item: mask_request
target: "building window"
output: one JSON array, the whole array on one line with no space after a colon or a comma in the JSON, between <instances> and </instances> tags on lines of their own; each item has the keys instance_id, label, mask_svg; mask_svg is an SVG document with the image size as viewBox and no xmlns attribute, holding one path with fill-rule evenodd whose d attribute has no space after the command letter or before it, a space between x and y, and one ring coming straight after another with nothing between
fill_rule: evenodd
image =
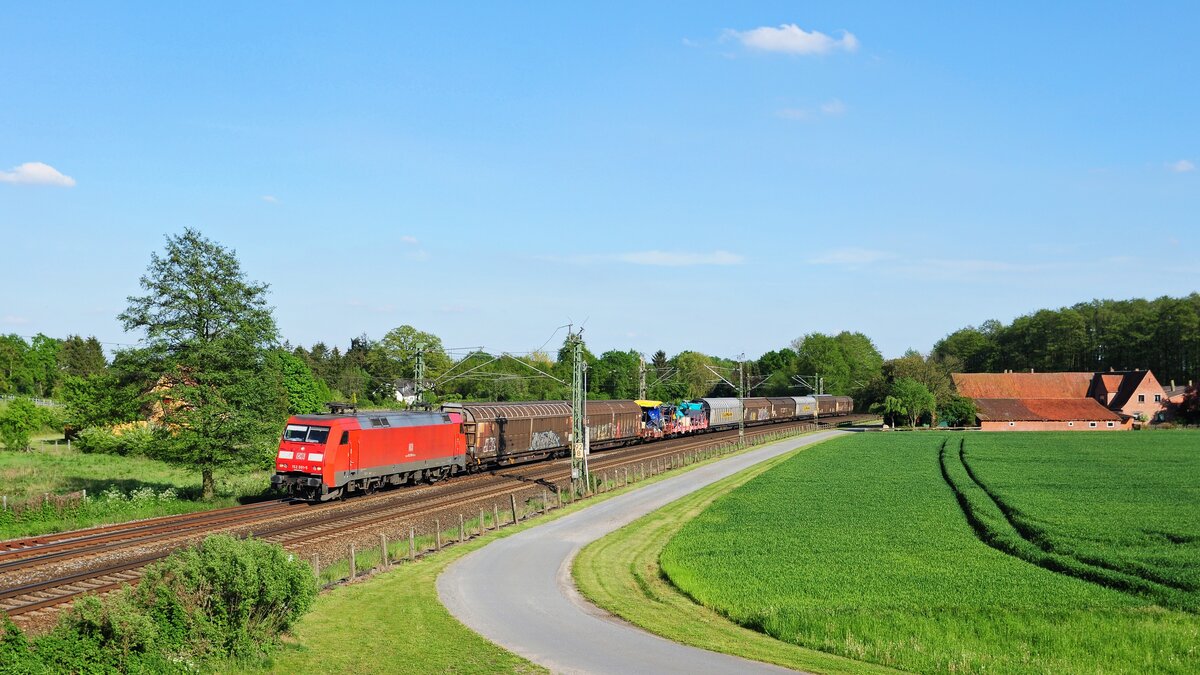
<instances>
[{"instance_id":1,"label":"building window","mask_svg":"<svg viewBox=\"0 0 1200 675\"><path fill-rule=\"evenodd\" d=\"M1154 397L1154 401L1157 402L1161 402L1161 395L1159 394L1155 394Z\"/></svg>"},{"instance_id":2,"label":"building window","mask_svg":"<svg viewBox=\"0 0 1200 675\"><path fill-rule=\"evenodd\" d=\"M1074 422L1072 421L1068 421L1068 425L1069 427L1073 427Z\"/></svg>"},{"instance_id":3,"label":"building window","mask_svg":"<svg viewBox=\"0 0 1200 675\"><path fill-rule=\"evenodd\" d=\"M1111 428L1115 427L1115 423L1111 421L1110 421L1108 422L1107 423L1107 427Z\"/></svg>"},{"instance_id":4,"label":"building window","mask_svg":"<svg viewBox=\"0 0 1200 675\"><path fill-rule=\"evenodd\" d=\"M1015 426L1015 422L1011 421L1008 423L1010 427Z\"/></svg>"},{"instance_id":5,"label":"building window","mask_svg":"<svg viewBox=\"0 0 1200 675\"><path fill-rule=\"evenodd\" d=\"M1145 401L1145 395L1143 394L1139 394L1138 397L1138 402L1140 403L1144 403Z\"/></svg>"},{"instance_id":6,"label":"building window","mask_svg":"<svg viewBox=\"0 0 1200 675\"><path fill-rule=\"evenodd\" d=\"M1089 426L1090 428L1094 428L1097 427L1097 422L1089 422Z\"/></svg>"}]
</instances>

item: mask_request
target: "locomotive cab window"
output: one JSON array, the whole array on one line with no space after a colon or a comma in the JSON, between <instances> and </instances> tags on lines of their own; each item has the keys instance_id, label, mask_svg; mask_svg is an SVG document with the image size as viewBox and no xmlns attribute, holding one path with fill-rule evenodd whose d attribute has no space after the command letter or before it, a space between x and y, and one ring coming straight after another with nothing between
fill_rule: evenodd
<instances>
[{"instance_id":1,"label":"locomotive cab window","mask_svg":"<svg viewBox=\"0 0 1200 675\"><path fill-rule=\"evenodd\" d=\"M310 426L302 425L289 425L285 427L284 440L292 442L304 442L318 444L325 444L331 427Z\"/></svg>"},{"instance_id":2,"label":"locomotive cab window","mask_svg":"<svg viewBox=\"0 0 1200 675\"><path fill-rule=\"evenodd\" d=\"M349 438L348 431L343 431L340 438L339 445L344 445L348 443Z\"/></svg>"}]
</instances>

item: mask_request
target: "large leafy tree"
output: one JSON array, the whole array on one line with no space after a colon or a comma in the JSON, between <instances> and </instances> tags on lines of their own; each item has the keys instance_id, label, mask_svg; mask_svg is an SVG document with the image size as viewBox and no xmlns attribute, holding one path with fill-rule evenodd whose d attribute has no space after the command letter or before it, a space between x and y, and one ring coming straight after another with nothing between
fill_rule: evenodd
<instances>
[{"instance_id":1,"label":"large leafy tree","mask_svg":"<svg viewBox=\"0 0 1200 675\"><path fill-rule=\"evenodd\" d=\"M445 351L441 339L434 334L419 330L408 324L390 330L379 343L380 349L392 363L392 370L398 377L406 379L415 379L418 353L423 353L426 385L448 370L452 364L452 360Z\"/></svg>"},{"instance_id":2,"label":"large leafy tree","mask_svg":"<svg viewBox=\"0 0 1200 675\"><path fill-rule=\"evenodd\" d=\"M153 254L146 274L139 281L146 295L128 297L128 308L118 316L127 331L143 331L146 348L158 374L157 387L161 417L165 430L162 458L201 471L203 496L211 499L215 490L214 472L220 468L260 464L268 459L286 407L287 397L264 366L268 348L277 342L277 328L266 301L267 285L248 281L234 252L210 240L194 229L186 229L181 235L167 236L164 254Z\"/></svg>"},{"instance_id":3,"label":"large leafy tree","mask_svg":"<svg viewBox=\"0 0 1200 675\"><path fill-rule=\"evenodd\" d=\"M675 370L674 379L684 386L680 389L683 393L683 398L692 399L698 398L708 395L713 388L717 378L709 368L717 365L711 357L694 351L683 351L672 358L671 362Z\"/></svg>"},{"instance_id":4,"label":"large leafy tree","mask_svg":"<svg viewBox=\"0 0 1200 675\"><path fill-rule=\"evenodd\" d=\"M906 377L900 377L893 383L891 394L888 399L894 398L900 406L894 411L906 415L911 426L915 427L924 415L932 415L936 406L936 400L933 393L917 380Z\"/></svg>"},{"instance_id":5,"label":"large leafy tree","mask_svg":"<svg viewBox=\"0 0 1200 675\"><path fill-rule=\"evenodd\" d=\"M287 412L291 414L312 414L322 412L325 404L332 398L327 384L315 377L303 359L283 349L276 349L269 352L267 360L268 368L285 392L287 401Z\"/></svg>"},{"instance_id":6,"label":"large leafy tree","mask_svg":"<svg viewBox=\"0 0 1200 675\"><path fill-rule=\"evenodd\" d=\"M795 365L797 375L820 375L824 383L825 394L853 395L869 385L872 380L879 376L883 362L882 356L869 338L861 333L844 331L833 336L813 332L793 341L792 346L796 354Z\"/></svg>"},{"instance_id":7,"label":"large leafy tree","mask_svg":"<svg viewBox=\"0 0 1200 675\"><path fill-rule=\"evenodd\" d=\"M633 351L610 350L601 355L589 381L592 391L611 399L634 399L638 393L639 355Z\"/></svg>"},{"instance_id":8,"label":"large leafy tree","mask_svg":"<svg viewBox=\"0 0 1200 675\"><path fill-rule=\"evenodd\" d=\"M33 387L33 380L32 375L26 367L26 355L29 350L29 345L19 336L14 334L0 335L0 393L12 394L19 393L30 394Z\"/></svg>"}]
</instances>

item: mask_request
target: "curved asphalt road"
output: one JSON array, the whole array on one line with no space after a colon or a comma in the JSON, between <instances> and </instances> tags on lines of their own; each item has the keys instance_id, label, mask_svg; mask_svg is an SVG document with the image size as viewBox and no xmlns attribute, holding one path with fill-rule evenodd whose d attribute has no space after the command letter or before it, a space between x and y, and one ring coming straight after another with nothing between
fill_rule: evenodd
<instances>
[{"instance_id":1,"label":"curved asphalt road","mask_svg":"<svg viewBox=\"0 0 1200 675\"><path fill-rule=\"evenodd\" d=\"M829 431L765 446L626 493L559 519L494 542L453 563L437 580L441 601L460 621L492 642L558 673L785 673L787 669L682 645L647 633L590 604L576 592L570 566L577 552L585 545L685 495L757 463L799 447L827 439L843 432Z\"/></svg>"}]
</instances>

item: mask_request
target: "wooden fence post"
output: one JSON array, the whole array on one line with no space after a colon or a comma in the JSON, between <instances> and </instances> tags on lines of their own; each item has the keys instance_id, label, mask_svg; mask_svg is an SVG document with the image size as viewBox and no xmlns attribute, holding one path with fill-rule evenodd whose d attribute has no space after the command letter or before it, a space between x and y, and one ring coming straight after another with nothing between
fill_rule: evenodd
<instances>
[{"instance_id":1,"label":"wooden fence post","mask_svg":"<svg viewBox=\"0 0 1200 675\"><path fill-rule=\"evenodd\" d=\"M478 528L480 537L484 534L485 530L485 511L481 508L479 512L479 524Z\"/></svg>"},{"instance_id":2,"label":"wooden fence post","mask_svg":"<svg viewBox=\"0 0 1200 675\"><path fill-rule=\"evenodd\" d=\"M350 544L349 549L349 579L354 580L356 573L356 553L354 544Z\"/></svg>"},{"instance_id":3,"label":"wooden fence post","mask_svg":"<svg viewBox=\"0 0 1200 675\"><path fill-rule=\"evenodd\" d=\"M518 523L518 515L517 506L515 498L515 493L510 493L510 499L512 511L512 516L514 525Z\"/></svg>"},{"instance_id":4,"label":"wooden fence post","mask_svg":"<svg viewBox=\"0 0 1200 675\"><path fill-rule=\"evenodd\" d=\"M314 572L314 576L319 582L320 578L320 558L319 553L314 553L312 566Z\"/></svg>"},{"instance_id":5,"label":"wooden fence post","mask_svg":"<svg viewBox=\"0 0 1200 675\"><path fill-rule=\"evenodd\" d=\"M495 502L493 505L493 529L497 531L500 527L500 522L498 506Z\"/></svg>"},{"instance_id":6,"label":"wooden fence post","mask_svg":"<svg viewBox=\"0 0 1200 675\"><path fill-rule=\"evenodd\" d=\"M440 524L440 519L435 519L436 541L436 549L440 551L442 547L441 531Z\"/></svg>"},{"instance_id":7,"label":"wooden fence post","mask_svg":"<svg viewBox=\"0 0 1200 675\"><path fill-rule=\"evenodd\" d=\"M463 543L465 540L465 522L464 517L462 513L459 514L460 526L459 539L459 543Z\"/></svg>"},{"instance_id":8,"label":"wooden fence post","mask_svg":"<svg viewBox=\"0 0 1200 675\"><path fill-rule=\"evenodd\" d=\"M555 490L557 501L557 508L562 508L563 504L562 497L562 493L556 484Z\"/></svg>"},{"instance_id":9,"label":"wooden fence post","mask_svg":"<svg viewBox=\"0 0 1200 675\"><path fill-rule=\"evenodd\" d=\"M548 501L549 501L547 492L543 490L541 497L541 512L543 515L547 513L548 507Z\"/></svg>"},{"instance_id":10,"label":"wooden fence post","mask_svg":"<svg viewBox=\"0 0 1200 675\"><path fill-rule=\"evenodd\" d=\"M415 527L410 527L409 546L409 556L410 562L415 561Z\"/></svg>"},{"instance_id":11,"label":"wooden fence post","mask_svg":"<svg viewBox=\"0 0 1200 675\"><path fill-rule=\"evenodd\" d=\"M390 565L390 555L388 549L388 543L386 534L380 531L379 535L381 548L381 559L382 567L386 570Z\"/></svg>"},{"instance_id":12,"label":"wooden fence post","mask_svg":"<svg viewBox=\"0 0 1200 675\"><path fill-rule=\"evenodd\" d=\"M624 470L624 484L629 485L630 480L630 476L629 467L625 465Z\"/></svg>"}]
</instances>

